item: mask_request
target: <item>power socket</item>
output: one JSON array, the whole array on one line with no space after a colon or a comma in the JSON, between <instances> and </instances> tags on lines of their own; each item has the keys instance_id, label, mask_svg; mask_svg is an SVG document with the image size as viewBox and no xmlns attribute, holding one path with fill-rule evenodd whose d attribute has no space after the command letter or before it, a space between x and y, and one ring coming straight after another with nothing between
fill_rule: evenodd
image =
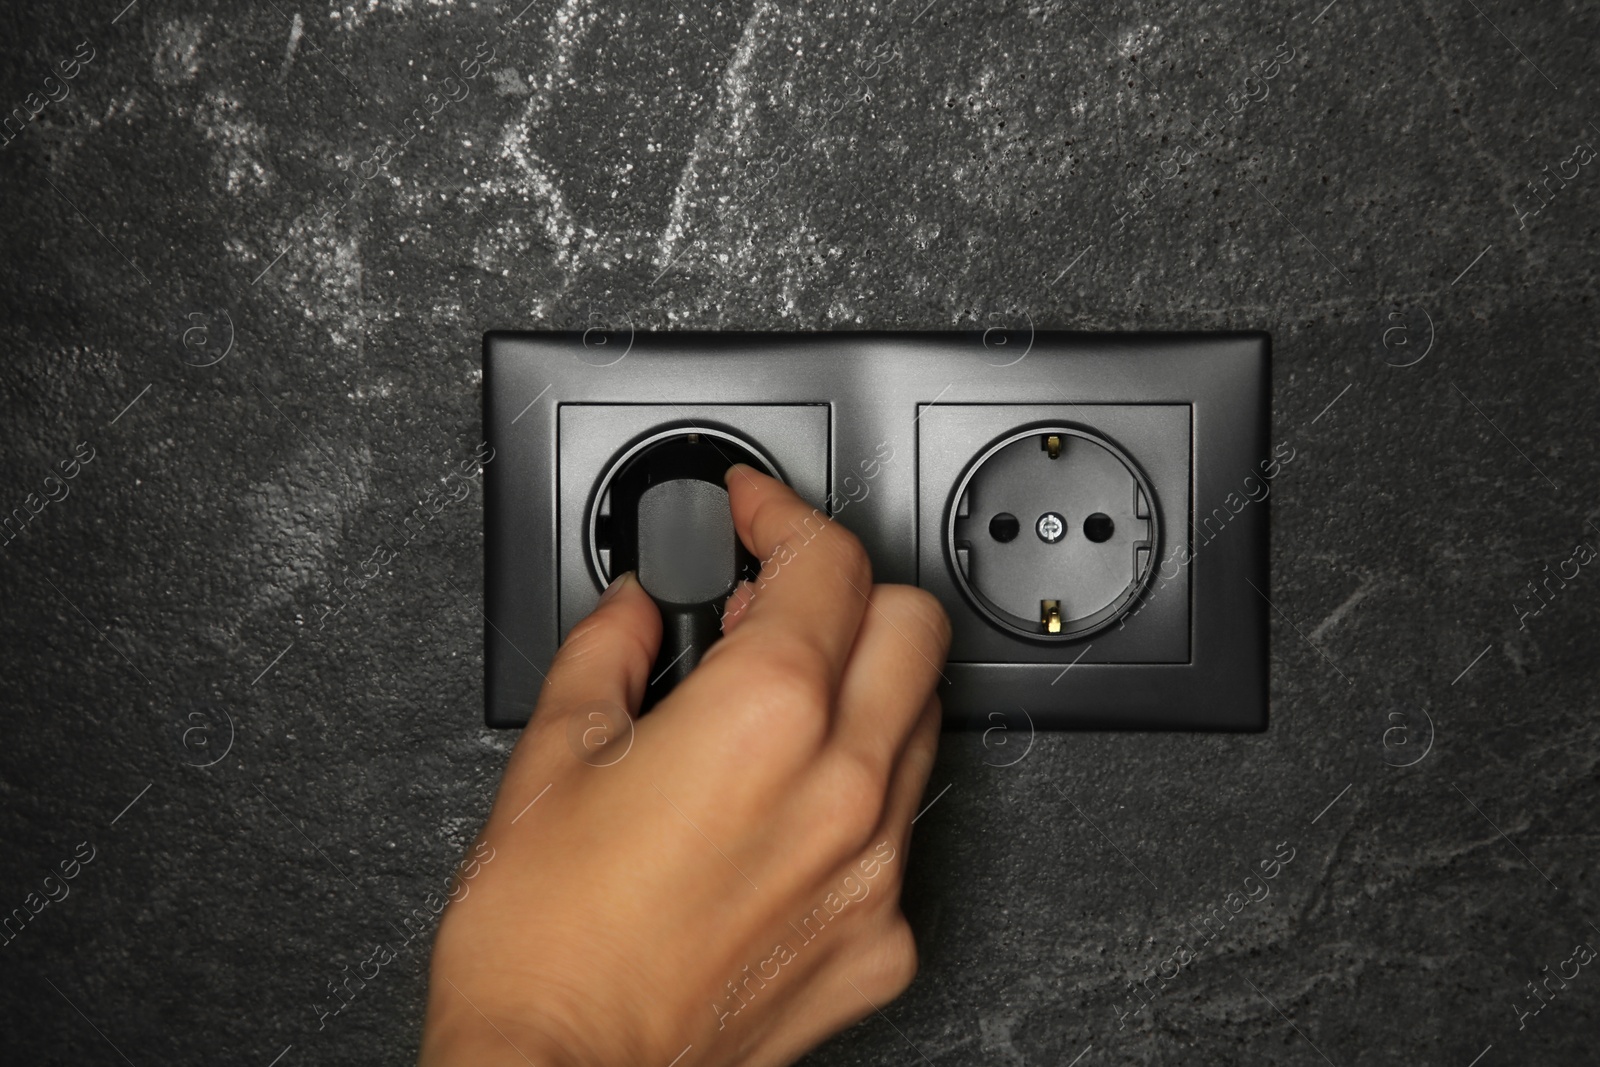
<instances>
[{"instance_id":1,"label":"power socket","mask_svg":"<svg viewBox=\"0 0 1600 1067\"><path fill-rule=\"evenodd\" d=\"M611 479L639 450L689 435L728 450L745 450L863 540L878 580L919 584L940 598L952 620L952 645L941 694L948 726L983 727L1025 719L1036 728L1261 729L1267 724L1266 503L1230 513L1225 531L1197 533L1196 523L1272 459L1266 454L1269 340L1265 334L1087 335L1033 333L776 335L723 333L609 334L493 332L485 336L485 424L496 458L486 469L486 713L491 726L521 726L536 701L544 667L567 631L592 608L612 569L607 528Z\"/></svg>"},{"instance_id":2,"label":"power socket","mask_svg":"<svg viewBox=\"0 0 1600 1067\"><path fill-rule=\"evenodd\" d=\"M597 543L604 504L599 490L607 473L631 448L661 432L702 429L724 434L761 454L776 474L809 500L825 500L829 490L829 406L823 404L601 404L575 402L559 404L555 451L558 489L556 507L558 523L556 580L553 589L557 601L560 630L564 634L595 607L599 594L612 575L607 548Z\"/></svg>"},{"instance_id":3,"label":"power socket","mask_svg":"<svg viewBox=\"0 0 1600 1067\"><path fill-rule=\"evenodd\" d=\"M923 407L918 418L918 584L938 596L952 619L951 661L961 663L1075 664L1142 663L1182 664L1190 661L1189 569L1180 569L1157 595L1148 595L1160 568L1160 545L1176 543L1185 531L1190 508L1192 428L1189 404L1079 404L971 405L942 403ZM986 606L967 571L983 566L990 551L1003 569L997 579L1017 587L1012 607L1044 599L1068 600L1065 624L1074 621L1072 602L1085 597L1079 623L1057 636L1042 632L1019 634ZM984 510L982 472L975 469L985 454L1020 434L1009 450L1023 460L1020 500ZM1140 484L1149 521L1141 537L1129 541L1128 523L1117 523L1109 540L1097 544L1082 527L1093 515L1135 510L1133 486ZM1071 466L1077 450L1101 457L1100 468L1085 474L1127 478L1128 495L1120 502L1095 494L1093 482L1081 488L1091 498L1080 501ZM1059 513L1071 526L1055 544L1042 543L1035 529L1041 515ZM996 541L987 527L996 513L1018 513L1019 533L1009 544ZM1052 461L1044 445L1054 428L1064 442L1061 457ZM1137 607L1140 625L1130 634L1124 618ZM953 537L970 544L964 561L951 544ZM1108 550L1128 548L1126 559L1110 560ZM963 505L974 513L963 523L959 516ZM1006 457L998 455L981 465L987 469ZM1136 560L1135 543L1147 545Z\"/></svg>"}]
</instances>

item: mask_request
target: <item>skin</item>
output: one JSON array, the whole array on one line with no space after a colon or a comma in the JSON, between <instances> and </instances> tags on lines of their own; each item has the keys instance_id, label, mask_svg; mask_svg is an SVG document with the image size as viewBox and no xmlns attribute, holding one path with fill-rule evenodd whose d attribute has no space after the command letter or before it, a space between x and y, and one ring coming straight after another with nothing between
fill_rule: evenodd
<instances>
[{"instance_id":1,"label":"skin","mask_svg":"<svg viewBox=\"0 0 1600 1067\"><path fill-rule=\"evenodd\" d=\"M759 587L743 584L730 599L723 635L688 678L636 725L625 756L601 767L580 758L582 724L600 700L636 713L659 645L661 623L655 605L631 574L614 581L594 613L574 628L550 667L537 708L512 755L481 839L495 851L443 914L432 961L420 1067L646 1065L784 1065L899 995L916 974L917 948L898 902L911 826L933 763L941 723L934 691L949 644L949 624L935 598L913 587L873 584L868 558L856 538L837 523L802 525L813 509L781 483L740 465L726 477L737 534L759 559L785 558ZM830 918L809 942L795 926L820 907ZM778 973L736 999L727 983ZM771 963L780 942L792 948L787 963Z\"/></svg>"}]
</instances>

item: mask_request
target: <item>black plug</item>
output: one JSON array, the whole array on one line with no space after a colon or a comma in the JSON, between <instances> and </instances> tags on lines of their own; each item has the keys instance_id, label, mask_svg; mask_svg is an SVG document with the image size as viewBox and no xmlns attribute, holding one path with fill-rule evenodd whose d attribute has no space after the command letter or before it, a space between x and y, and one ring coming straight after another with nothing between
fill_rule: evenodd
<instances>
[{"instance_id":1,"label":"black plug","mask_svg":"<svg viewBox=\"0 0 1600 1067\"><path fill-rule=\"evenodd\" d=\"M750 447L723 432L696 426L662 434L629 451L602 486L596 534L598 547L608 550L610 576L632 569L662 613L662 642L640 710L648 710L692 671L711 644L721 636L721 618L728 597L740 580L755 578L761 563L742 546L735 532L724 477L730 467L740 462L777 476L772 464Z\"/></svg>"}]
</instances>

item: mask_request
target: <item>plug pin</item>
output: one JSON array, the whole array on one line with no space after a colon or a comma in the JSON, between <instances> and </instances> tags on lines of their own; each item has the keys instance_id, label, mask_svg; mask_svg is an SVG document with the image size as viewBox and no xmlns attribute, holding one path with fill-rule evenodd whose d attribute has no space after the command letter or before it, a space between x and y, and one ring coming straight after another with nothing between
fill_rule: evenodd
<instances>
[{"instance_id":1,"label":"plug pin","mask_svg":"<svg viewBox=\"0 0 1600 1067\"><path fill-rule=\"evenodd\" d=\"M1053 460L1059 458L1061 453L1061 437L1056 434L1050 434L1044 436L1041 444L1043 449L1047 451L1049 458Z\"/></svg>"},{"instance_id":2,"label":"plug pin","mask_svg":"<svg viewBox=\"0 0 1600 1067\"><path fill-rule=\"evenodd\" d=\"M1061 619L1059 601L1053 600L1041 600L1041 622L1048 634L1061 634Z\"/></svg>"}]
</instances>

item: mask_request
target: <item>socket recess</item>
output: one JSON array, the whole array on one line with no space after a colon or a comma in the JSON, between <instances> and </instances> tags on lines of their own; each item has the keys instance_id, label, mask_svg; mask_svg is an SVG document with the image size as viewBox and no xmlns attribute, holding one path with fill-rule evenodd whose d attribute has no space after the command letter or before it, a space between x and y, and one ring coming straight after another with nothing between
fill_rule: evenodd
<instances>
[{"instance_id":1,"label":"socket recess","mask_svg":"<svg viewBox=\"0 0 1600 1067\"><path fill-rule=\"evenodd\" d=\"M1045 663L1084 666L1112 663L1184 664L1190 661L1189 572L1181 568L1155 591L1160 561L1177 545L1187 543L1190 503L1192 428L1189 404L944 404L926 406L919 416L918 583L939 597L952 619L951 661L965 663ZM1022 634L990 608L969 572L986 564L995 569ZM1051 635L1036 614L1042 599L1065 600L1063 634ZM1020 531L1014 542L997 542L985 524L1004 512L1018 515ZM1009 495L985 511L984 472L1009 459L1017 471L998 471L997 486ZM1055 545L1040 540L1035 527L1045 513L1061 514L1066 530ZM1083 526L1101 513L1113 521L1112 537L1097 544ZM1052 429L1064 440L1059 459L1050 460L1047 445ZM963 523L962 505L977 513ZM1137 609L1137 627L1124 620Z\"/></svg>"},{"instance_id":2,"label":"socket recess","mask_svg":"<svg viewBox=\"0 0 1600 1067\"><path fill-rule=\"evenodd\" d=\"M1118 620L1148 583L1160 536L1150 485L1133 461L1102 436L1066 425L1046 425L1015 432L993 445L973 463L957 487L949 511L946 544L954 576L963 591L987 617L1008 632L1034 641L1064 643L1085 637Z\"/></svg>"},{"instance_id":3,"label":"socket recess","mask_svg":"<svg viewBox=\"0 0 1600 1067\"><path fill-rule=\"evenodd\" d=\"M559 405L557 449L559 536L557 542L558 571L555 588L562 634L593 609L611 575L608 548L602 544L602 526L608 512L607 479L632 451L663 435L700 430L725 437L731 459L735 448L748 448L774 473L808 499L821 502L828 494L829 410L824 404L616 404L564 403Z\"/></svg>"},{"instance_id":4,"label":"socket recess","mask_svg":"<svg viewBox=\"0 0 1600 1067\"><path fill-rule=\"evenodd\" d=\"M1267 721L1267 499L1224 509L1267 465L1268 336L1258 333L1082 335L1022 329L936 334L795 334L580 332L485 335L485 423L494 458L486 467L486 713L491 726L521 726L533 708L546 666L563 636L592 608L610 572L606 531L609 478L650 442L690 433L748 451L861 539L873 561L875 581L918 584L938 597L952 619L952 646L940 692L948 727L1263 730Z\"/></svg>"}]
</instances>

